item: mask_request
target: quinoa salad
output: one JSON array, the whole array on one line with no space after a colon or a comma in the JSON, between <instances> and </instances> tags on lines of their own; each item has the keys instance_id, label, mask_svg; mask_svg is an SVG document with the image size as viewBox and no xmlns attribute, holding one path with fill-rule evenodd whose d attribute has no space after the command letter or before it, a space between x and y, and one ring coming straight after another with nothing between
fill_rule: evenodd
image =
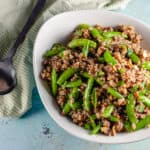
<instances>
[{"instance_id":1,"label":"quinoa salad","mask_svg":"<svg viewBox=\"0 0 150 150\"><path fill-rule=\"evenodd\" d=\"M92 26L87 24L79 24L70 36L69 40L66 44L56 43L44 54L42 63L41 78L46 81L49 86L49 91L53 96L60 109L60 113L64 116L68 117L72 122L88 130L90 134L100 134L111 135L113 136L120 132L130 132L142 129L150 126L150 52L144 49L141 44L142 40L141 35L136 32L134 26L124 25L118 25L114 27L103 27L99 25Z\"/></svg>"}]
</instances>

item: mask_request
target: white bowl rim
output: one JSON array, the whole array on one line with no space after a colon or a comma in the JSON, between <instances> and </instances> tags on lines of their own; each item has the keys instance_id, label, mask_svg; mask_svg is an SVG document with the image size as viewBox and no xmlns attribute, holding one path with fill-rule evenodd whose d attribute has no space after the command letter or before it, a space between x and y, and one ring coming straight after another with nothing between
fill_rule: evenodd
<instances>
[{"instance_id":1,"label":"white bowl rim","mask_svg":"<svg viewBox=\"0 0 150 150\"><path fill-rule=\"evenodd\" d=\"M61 13L54 16L46 21L40 28L40 29L37 34L36 37L34 44L33 51L33 69L36 85L41 99L44 106L49 114L52 118L59 126L72 135L82 139L85 140L92 142L106 144L119 144L135 142L149 138L150 138L150 134L144 134L145 132L149 130L150 129L142 129L142 130L131 133L124 133L127 134L134 134L130 137L131 136L127 136L128 138L129 139L116 141L113 140L116 137L108 137L108 141L105 141L101 139L99 140L98 138L99 134L98 136L94 135L89 135L92 136L95 138L90 138L86 136L82 136L82 134L77 133L71 129L68 128L62 125L59 120L55 118L55 113L52 112L48 107L45 100L44 99L41 90L40 92L39 80L39 76L37 75L36 62L35 53L36 55L35 46L36 48L37 39L40 34L41 30L46 26L49 21L53 21L51 20L64 15L72 13L85 13L92 12L103 13L107 13L118 16L117 15L125 17L131 20L134 20L137 24L141 24L142 25L150 30L150 26L145 23L142 21L135 18L121 13L109 11L97 9L98 10L92 9L89 10L78 10L66 12ZM133 136L135 136L138 135L137 137L132 139ZM142 136L139 135L142 134ZM113 141L111 141L112 139Z\"/></svg>"}]
</instances>

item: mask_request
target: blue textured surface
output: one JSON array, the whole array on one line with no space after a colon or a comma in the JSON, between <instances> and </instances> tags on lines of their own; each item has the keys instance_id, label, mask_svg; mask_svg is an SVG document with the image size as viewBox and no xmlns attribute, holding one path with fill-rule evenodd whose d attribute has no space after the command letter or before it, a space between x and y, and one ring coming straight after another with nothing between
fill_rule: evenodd
<instances>
[{"instance_id":1,"label":"blue textured surface","mask_svg":"<svg viewBox=\"0 0 150 150\"><path fill-rule=\"evenodd\" d=\"M127 144L111 145L107 145L91 143L77 138L70 135L60 128L58 126L51 118L46 111L42 104L37 91L36 88L33 91L32 102L33 100L33 106L31 110L21 118L20 119L4 120L0 120L0 150L133 150L149 150L150 144L150 139L134 143ZM127 15L133 16L149 24L150 24L149 13L150 15L150 1L148 0L132 0L132 1L125 10L119 11L122 13L129 14Z\"/></svg>"}]
</instances>

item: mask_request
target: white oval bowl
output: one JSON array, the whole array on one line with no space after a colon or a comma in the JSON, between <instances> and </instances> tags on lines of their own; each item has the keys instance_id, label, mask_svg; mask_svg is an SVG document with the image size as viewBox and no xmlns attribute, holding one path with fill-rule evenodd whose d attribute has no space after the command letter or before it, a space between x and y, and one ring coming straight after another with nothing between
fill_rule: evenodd
<instances>
[{"instance_id":1,"label":"white oval bowl","mask_svg":"<svg viewBox=\"0 0 150 150\"><path fill-rule=\"evenodd\" d=\"M88 131L74 124L65 117L61 116L58 109L57 105L51 95L45 83L41 80L39 76L42 68L42 57L45 52L54 44L52 43L60 42L64 42L64 39L67 39L70 34L78 24L85 23L93 25L98 24L104 26L114 26L120 24L133 25L136 29L136 31L142 34L144 40L143 44L145 48L150 49L150 27L142 22L135 19L119 13L99 10L84 10L80 11L75 11L63 13L55 16L47 21L41 28L36 38L34 46L33 59L34 77L35 75L36 84L42 101L46 109L52 118L56 121L58 125L71 134L77 137L94 142L111 144L132 142L148 138L150 137L150 129L142 129L142 130L130 133L120 133L115 136L106 136L102 134L94 135L90 135Z\"/></svg>"}]
</instances>

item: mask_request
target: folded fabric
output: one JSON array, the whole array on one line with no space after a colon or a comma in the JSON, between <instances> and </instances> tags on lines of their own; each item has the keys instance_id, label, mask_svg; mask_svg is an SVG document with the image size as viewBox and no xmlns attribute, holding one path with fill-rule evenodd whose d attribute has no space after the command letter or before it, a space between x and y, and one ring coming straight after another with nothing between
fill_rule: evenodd
<instances>
[{"instance_id":1,"label":"folded fabric","mask_svg":"<svg viewBox=\"0 0 150 150\"><path fill-rule=\"evenodd\" d=\"M85 9L98 9L103 8L108 10L112 10L122 8L126 6L129 0L58 0L50 6L51 0L49 0L46 5L45 9L27 35L25 40L18 50L14 58L14 64L17 74L17 87L10 93L4 96L0 96L0 117L19 117L23 115L26 111L30 109L32 104L31 100L32 90L35 85L34 81L32 65L32 57L33 45L37 32L42 24L48 19L53 16L59 13L66 11ZM0 2L0 57L4 56L19 32L32 9L34 0L25 0L27 1L19 0L6 0ZM47 7L48 3L50 5Z\"/></svg>"}]
</instances>

